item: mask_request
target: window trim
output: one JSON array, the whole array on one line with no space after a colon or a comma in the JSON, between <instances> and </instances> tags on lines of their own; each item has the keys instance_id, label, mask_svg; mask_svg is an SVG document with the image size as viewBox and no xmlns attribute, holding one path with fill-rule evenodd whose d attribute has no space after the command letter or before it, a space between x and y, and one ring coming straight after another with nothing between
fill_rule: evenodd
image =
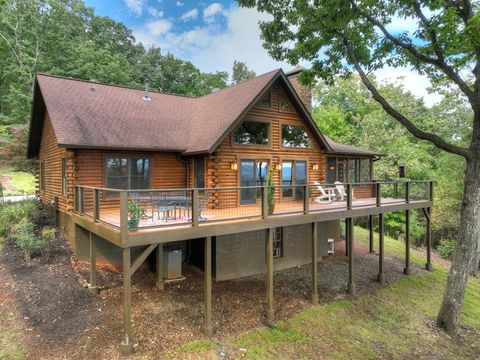
<instances>
[{"instance_id":1,"label":"window trim","mask_svg":"<svg viewBox=\"0 0 480 360\"><path fill-rule=\"evenodd\" d=\"M285 149L301 150L305 150L312 149L313 147L313 140L311 135L309 132L307 127L303 124L293 124L289 122L282 122L278 125L280 125L280 137L279 142L280 140L280 146ZM305 131L307 134L310 141L310 142L309 146L305 147L291 146L285 146L283 143L283 127L286 126L291 126L302 127Z\"/></svg>"},{"instance_id":2,"label":"window trim","mask_svg":"<svg viewBox=\"0 0 480 360\"><path fill-rule=\"evenodd\" d=\"M105 188L107 188L107 182L108 178L107 171L107 162L108 158L123 158L128 159L128 184L129 186L128 191L143 190L141 189L131 189L130 187L131 181L130 176L131 158L137 158L148 159L150 163L148 185L147 189L152 189L153 174L153 164L152 157L148 155L140 154L122 154L110 153L108 154L104 154L103 159L103 183ZM109 197L114 196L119 194L117 193L109 192L105 192ZM126 189L116 189L119 190L124 190Z\"/></svg>"},{"instance_id":3,"label":"window trim","mask_svg":"<svg viewBox=\"0 0 480 360\"><path fill-rule=\"evenodd\" d=\"M248 118L240 122L231 133L231 146L234 147L236 146L241 147L247 147L251 148L258 147L263 149L264 148L272 147L272 125L271 121L267 120L264 120ZM249 122L262 123L267 125L268 129L267 134L268 144L240 144L235 142L235 133L244 122Z\"/></svg>"},{"instance_id":4,"label":"window trim","mask_svg":"<svg viewBox=\"0 0 480 360\"><path fill-rule=\"evenodd\" d=\"M62 158L61 161L61 176L62 192L62 196L67 196L68 190L67 170L67 160L66 158Z\"/></svg>"}]
</instances>

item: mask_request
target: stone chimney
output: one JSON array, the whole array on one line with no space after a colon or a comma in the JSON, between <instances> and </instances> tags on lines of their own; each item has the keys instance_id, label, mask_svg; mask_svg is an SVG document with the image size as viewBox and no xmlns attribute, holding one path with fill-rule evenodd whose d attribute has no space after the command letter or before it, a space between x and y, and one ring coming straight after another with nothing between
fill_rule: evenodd
<instances>
[{"instance_id":1,"label":"stone chimney","mask_svg":"<svg viewBox=\"0 0 480 360\"><path fill-rule=\"evenodd\" d=\"M312 91L311 87L303 85L298 82L298 77L303 70L306 70L302 67L297 65L297 67L287 72L286 71L286 75L292 85L302 101L310 114L312 110Z\"/></svg>"}]
</instances>

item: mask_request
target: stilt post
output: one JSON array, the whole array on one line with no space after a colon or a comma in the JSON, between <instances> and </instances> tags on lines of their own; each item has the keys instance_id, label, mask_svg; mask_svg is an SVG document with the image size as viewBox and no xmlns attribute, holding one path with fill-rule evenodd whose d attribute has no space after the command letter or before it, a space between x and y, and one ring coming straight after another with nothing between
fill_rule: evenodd
<instances>
[{"instance_id":1,"label":"stilt post","mask_svg":"<svg viewBox=\"0 0 480 360\"><path fill-rule=\"evenodd\" d=\"M354 279L354 237L353 218L347 218L347 227L349 228L348 235L349 233L348 240L348 262L349 266L348 271L348 292L351 296L356 294L356 287Z\"/></svg>"},{"instance_id":2,"label":"stilt post","mask_svg":"<svg viewBox=\"0 0 480 360\"><path fill-rule=\"evenodd\" d=\"M378 277L377 279L379 283L384 284L385 282L385 276L383 268L384 262L384 214L380 212L379 217L379 270Z\"/></svg>"},{"instance_id":3,"label":"stilt post","mask_svg":"<svg viewBox=\"0 0 480 360\"><path fill-rule=\"evenodd\" d=\"M95 239L94 235L90 232L89 233L89 239L90 261L90 282L88 288L92 293L97 294L98 294L97 278L96 267L96 248Z\"/></svg>"},{"instance_id":4,"label":"stilt post","mask_svg":"<svg viewBox=\"0 0 480 360\"><path fill-rule=\"evenodd\" d=\"M120 345L120 350L123 355L129 355L133 354L133 339L132 335L131 312L131 248L123 248L123 291L124 329L124 339Z\"/></svg>"},{"instance_id":5,"label":"stilt post","mask_svg":"<svg viewBox=\"0 0 480 360\"><path fill-rule=\"evenodd\" d=\"M163 244L158 244L157 248L156 257L156 285L157 289L162 290L164 289L163 270Z\"/></svg>"},{"instance_id":6,"label":"stilt post","mask_svg":"<svg viewBox=\"0 0 480 360\"><path fill-rule=\"evenodd\" d=\"M374 250L374 226L373 215L369 215L369 251L372 255L375 251Z\"/></svg>"},{"instance_id":7,"label":"stilt post","mask_svg":"<svg viewBox=\"0 0 480 360\"><path fill-rule=\"evenodd\" d=\"M205 312L205 318L204 322L203 331L204 335L210 338L213 336L212 313L212 239L210 236L205 238L204 243L204 290Z\"/></svg>"},{"instance_id":8,"label":"stilt post","mask_svg":"<svg viewBox=\"0 0 480 360\"><path fill-rule=\"evenodd\" d=\"M348 222L348 219L345 219L345 256L348 256L349 239L350 237L349 232L350 230Z\"/></svg>"},{"instance_id":9,"label":"stilt post","mask_svg":"<svg viewBox=\"0 0 480 360\"><path fill-rule=\"evenodd\" d=\"M427 257L426 270L431 271L432 271L431 252L432 248L432 244L431 223L431 208L427 208L425 209L424 209L426 217L427 222L426 225L426 233Z\"/></svg>"},{"instance_id":10,"label":"stilt post","mask_svg":"<svg viewBox=\"0 0 480 360\"><path fill-rule=\"evenodd\" d=\"M266 287L267 297L266 320L269 322L274 322L273 295L273 233L274 229L268 228L266 231L266 256L267 278L267 285Z\"/></svg>"},{"instance_id":11,"label":"stilt post","mask_svg":"<svg viewBox=\"0 0 480 360\"><path fill-rule=\"evenodd\" d=\"M317 305L319 300L318 291L318 225L316 222L312 224L312 300L311 298L312 304Z\"/></svg>"},{"instance_id":12,"label":"stilt post","mask_svg":"<svg viewBox=\"0 0 480 360\"><path fill-rule=\"evenodd\" d=\"M407 209L405 212L405 263L404 274L406 275L410 275L410 210Z\"/></svg>"}]
</instances>

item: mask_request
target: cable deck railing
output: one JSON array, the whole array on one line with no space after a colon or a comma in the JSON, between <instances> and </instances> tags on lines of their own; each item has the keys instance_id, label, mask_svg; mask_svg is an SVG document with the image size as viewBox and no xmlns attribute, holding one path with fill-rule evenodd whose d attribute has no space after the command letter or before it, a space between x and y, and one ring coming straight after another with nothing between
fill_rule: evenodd
<instances>
[{"instance_id":1,"label":"cable deck railing","mask_svg":"<svg viewBox=\"0 0 480 360\"><path fill-rule=\"evenodd\" d=\"M379 207L383 205L403 204L418 201L431 201L433 196L433 182L428 180L380 181L364 183L306 184L296 185L254 186L207 188L123 190L79 185L75 186L74 208L76 213L86 216L94 222L100 222L124 231L163 227L182 226L198 227L205 223L267 218L289 215L298 215L339 210L349 210L368 207Z\"/></svg>"}]
</instances>

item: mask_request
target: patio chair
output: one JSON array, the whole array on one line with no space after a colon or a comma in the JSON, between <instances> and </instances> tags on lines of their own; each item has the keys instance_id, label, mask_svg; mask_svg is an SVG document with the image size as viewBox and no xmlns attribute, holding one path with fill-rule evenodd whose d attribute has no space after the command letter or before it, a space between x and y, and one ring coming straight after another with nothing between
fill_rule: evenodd
<instances>
[{"instance_id":1,"label":"patio chair","mask_svg":"<svg viewBox=\"0 0 480 360\"><path fill-rule=\"evenodd\" d=\"M332 202L331 194L327 194L321 185L321 184L315 181L313 182L317 189L320 193L322 195L315 197L314 202L319 203L328 203Z\"/></svg>"},{"instance_id":2,"label":"patio chair","mask_svg":"<svg viewBox=\"0 0 480 360\"><path fill-rule=\"evenodd\" d=\"M336 182L334 183L338 193L338 195L341 201L346 200L347 198L347 193L345 187L343 183L338 181L334 181ZM353 188L352 191L352 199L354 199L353 192Z\"/></svg>"},{"instance_id":3,"label":"patio chair","mask_svg":"<svg viewBox=\"0 0 480 360\"><path fill-rule=\"evenodd\" d=\"M157 218L165 221L172 220L176 220L176 206L175 202L171 201L164 193L151 193L152 211L152 220L155 209L157 212ZM160 214L162 215L160 218Z\"/></svg>"}]
</instances>

